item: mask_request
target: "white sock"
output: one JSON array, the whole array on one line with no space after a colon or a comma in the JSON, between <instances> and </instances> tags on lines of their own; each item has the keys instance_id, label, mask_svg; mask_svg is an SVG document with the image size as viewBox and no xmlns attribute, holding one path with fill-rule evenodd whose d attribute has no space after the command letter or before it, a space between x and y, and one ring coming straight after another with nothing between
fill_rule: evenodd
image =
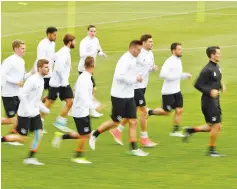
<instances>
[{"instance_id":1,"label":"white sock","mask_svg":"<svg viewBox=\"0 0 237 189\"><path fill-rule=\"evenodd\" d=\"M62 116L57 116L56 120L59 122L64 123L66 124L67 122L67 118L61 117Z\"/></svg>"},{"instance_id":2,"label":"white sock","mask_svg":"<svg viewBox=\"0 0 237 189\"><path fill-rule=\"evenodd\" d=\"M141 132L141 138L148 138L148 133L146 132Z\"/></svg>"},{"instance_id":3,"label":"white sock","mask_svg":"<svg viewBox=\"0 0 237 189\"><path fill-rule=\"evenodd\" d=\"M124 126L120 124L119 125L117 128L120 132L123 132L124 128Z\"/></svg>"}]
</instances>

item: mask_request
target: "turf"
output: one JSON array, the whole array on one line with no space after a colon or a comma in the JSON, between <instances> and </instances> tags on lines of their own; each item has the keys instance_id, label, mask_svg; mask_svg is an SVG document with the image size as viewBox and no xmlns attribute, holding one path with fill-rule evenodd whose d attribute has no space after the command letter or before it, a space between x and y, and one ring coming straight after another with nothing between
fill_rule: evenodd
<instances>
[{"instance_id":1,"label":"turf","mask_svg":"<svg viewBox=\"0 0 237 189\"><path fill-rule=\"evenodd\" d=\"M59 28L56 44L58 50L62 45L62 38L65 33L74 29L77 39L77 46L72 52L73 69L70 80L73 86L77 78L77 68L79 60L78 49L79 42L86 34L86 25L94 23L97 27L97 34L104 50L109 56L105 60L98 58L95 74L98 88L97 96L106 107L102 112L106 115L102 119L92 119L93 128L97 128L101 123L109 118L111 106L110 99L110 93L111 83L115 66L118 59L126 50L129 42L133 39L138 39L142 33L149 33L153 34L155 61L157 65L161 66L166 58L170 56L169 45L175 41L182 42L184 48L182 61L184 71L193 73L193 81L182 81L182 90L184 97L184 113L181 126L203 124L204 120L200 108L200 93L194 89L193 83L200 70L208 61L205 54L205 48L209 45L220 45L223 57L220 64L227 87L227 92L221 96L223 115L223 128L218 141L218 150L228 156L224 158L210 158L205 156L208 142L208 134L198 134L192 137L188 143L182 143L179 138L173 138L168 136L171 129L172 117L152 117L148 119L150 137L155 141L159 141L160 145L156 148L147 150L151 154L147 157L132 157L127 155L128 145L127 131L124 132L124 141L126 145L122 147L115 144L109 133L102 135L98 140L96 151L87 150L86 155L93 163L92 165L78 165L70 161L75 149L75 141L64 141L59 151L51 148L51 140L56 129L51 125L59 111L61 104L58 100L45 120L45 126L49 133L44 136L40 150L36 157L47 165L40 167L24 166L21 161L26 157L30 141L23 147L17 147L2 145L2 189L51 189L88 188L109 189L115 188L138 189L142 188L181 189L211 189L236 188L236 146L237 118L236 114L237 74L236 56L237 38L237 2L205 2L205 12L197 12L197 2L77 2L75 9L75 29L73 24L68 25L68 2L28 2L27 6L14 2L2 2L2 60L11 54L11 42L15 39L21 39L25 41L27 46L27 53L25 57L26 67L30 69L35 59L37 43L45 36L45 27L52 25ZM161 88L162 82L157 73L151 75L146 96L148 107L153 108L161 106ZM6 134L10 127L2 125L2 134ZM76 129L70 116L69 121L69 127Z\"/></svg>"}]
</instances>

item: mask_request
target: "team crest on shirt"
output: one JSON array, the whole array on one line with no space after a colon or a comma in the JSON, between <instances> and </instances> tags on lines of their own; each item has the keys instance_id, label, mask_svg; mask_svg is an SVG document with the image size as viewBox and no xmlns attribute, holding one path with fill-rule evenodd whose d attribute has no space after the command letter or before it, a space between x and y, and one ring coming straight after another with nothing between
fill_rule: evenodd
<instances>
[{"instance_id":1,"label":"team crest on shirt","mask_svg":"<svg viewBox=\"0 0 237 189\"><path fill-rule=\"evenodd\" d=\"M139 103L140 105L144 103L144 101L143 100L139 100Z\"/></svg>"}]
</instances>

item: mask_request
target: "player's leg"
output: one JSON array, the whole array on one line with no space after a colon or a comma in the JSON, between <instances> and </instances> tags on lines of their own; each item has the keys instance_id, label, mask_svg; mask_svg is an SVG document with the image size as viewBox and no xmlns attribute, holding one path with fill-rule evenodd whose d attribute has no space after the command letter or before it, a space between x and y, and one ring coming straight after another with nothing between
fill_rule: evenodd
<instances>
[{"instance_id":1,"label":"player's leg","mask_svg":"<svg viewBox=\"0 0 237 189\"><path fill-rule=\"evenodd\" d=\"M126 99L126 104L124 113L124 117L128 119L129 119L129 139L131 150L132 155L139 156L146 156L150 153L147 153L138 148L137 143L137 121L136 108L136 104L134 98L130 98L132 99Z\"/></svg>"},{"instance_id":2,"label":"player's leg","mask_svg":"<svg viewBox=\"0 0 237 189\"><path fill-rule=\"evenodd\" d=\"M49 84L50 78L44 78L44 90L49 90L49 86L50 88ZM46 96L42 98L42 101L44 104L47 98L47 96Z\"/></svg>"},{"instance_id":3,"label":"player's leg","mask_svg":"<svg viewBox=\"0 0 237 189\"><path fill-rule=\"evenodd\" d=\"M30 131L33 132L34 132L34 136L30 149L28 157L23 161L24 164L39 165L44 165L44 164L38 161L35 157L35 156L38 151L39 146L43 136L43 126L42 121L40 115L38 115L32 118L28 118L30 119Z\"/></svg>"},{"instance_id":4,"label":"player's leg","mask_svg":"<svg viewBox=\"0 0 237 189\"><path fill-rule=\"evenodd\" d=\"M148 115L153 115L162 116L169 115L171 113L172 109L172 108L174 101L173 95L162 95L162 106L161 108L157 108L152 110L153 109L148 109Z\"/></svg>"},{"instance_id":5,"label":"player's leg","mask_svg":"<svg viewBox=\"0 0 237 189\"><path fill-rule=\"evenodd\" d=\"M27 137L28 131L30 124L30 119L26 117L22 117L18 116L18 120L16 129L17 133L15 134L11 134L4 136L1 138L1 142L23 142L25 141Z\"/></svg>"},{"instance_id":6,"label":"player's leg","mask_svg":"<svg viewBox=\"0 0 237 189\"><path fill-rule=\"evenodd\" d=\"M96 85L94 77L92 75L91 79L93 84L93 109L90 110L90 115L93 117L98 118L104 115L102 114L98 112L97 113L97 109L100 109L102 107L101 103L97 100L95 96L96 90Z\"/></svg>"},{"instance_id":7,"label":"player's leg","mask_svg":"<svg viewBox=\"0 0 237 189\"><path fill-rule=\"evenodd\" d=\"M77 163L90 164L91 162L86 159L84 155L85 149L85 144L88 140L90 136L91 130L91 125L90 118L88 115L87 117L79 118L74 118L74 120L76 124L78 132L80 136L80 140L79 138L76 150L75 158L74 158L71 160Z\"/></svg>"},{"instance_id":8,"label":"player's leg","mask_svg":"<svg viewBox=\"0 0 237 189\"><path fill-rule=\"evenodd\" d=\"M112 135L116 143L121 144L119 145L123 145L122 138L122 133L126 124L128 123L128 119L122 119L122 120L119 124L117 128L112 129L110 132Z\"/></svg>"},{"instance_id":9,"label":"player's leg","mask_svg":"<svg viewBox=\"0 0 237 189\"><path fill-rule=\"evenodd\" d=\"M184 137L183 136L182 132L180 132L180 126L183 110L183 97L181 92L174 94L173 95L174 101L173 108L175 108L175 111L173 121L173 129L171 133L170 132L170 136Z\"/></svg>"},{"instance_id":10,"label":"player's leg","mask_svg":"<svg viewBox=\"0 0 237 189\"><path fill-rule=\"evenodd\" d=\"M112 108L112 114L111 116L112 120L110 120L106 121L99 126L99 128L94 131L92 131L91 136L89 142L90 146L94 151L95 147L95 143L97 138L100 134L109 130L113 128L118 126L120 122L123 118L125 107L125 99L118 98L112 97L111 96Z\"/></svg>"},{"instance_id":11,"label":"player's leg","mask_svg":"<svg viewBox=\"0 0 237 189\"><path fill-rule=\"evenodd\" d=\"M65 101L66 102L63 108L60 113L57 117L55 123L54 121L54 126L64 132L72 132L72 130L71 129L67 127L67 117L68 113L70 110L72 106L73 100L73 92L70 85L66 86L68 87L60 87L60 92L59 96L61 101Z\"/></svg>"}]
</instances>

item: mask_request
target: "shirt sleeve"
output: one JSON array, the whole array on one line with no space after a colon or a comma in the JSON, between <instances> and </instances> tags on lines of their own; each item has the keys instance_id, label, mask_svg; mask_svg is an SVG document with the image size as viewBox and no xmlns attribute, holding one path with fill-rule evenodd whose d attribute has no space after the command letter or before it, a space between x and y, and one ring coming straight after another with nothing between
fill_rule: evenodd
<instances>
[{"instance_id":1,"label":"shirt sleeve","mask_svg":"<svg viewBox=\"0 0 237 189\"><path fill-rule=\"evenodd\" d=\"M128 73L129 64L130 63L125 60L127 59L120 59L118 63L117 64L115 72L115 79L118 81L123 82L128 84L132 84L136 83L137 78L133 75Z\"/></svg>"},{"instance_id":2,"label":"shirt sleeve","mask_svg":"<svg viewBox=\"0 0 237 189\"><path fill-rule=\"evenodd\" d=\"M181 75L178 73L172 70L174 69L171 66L170 61L166 61L163 65L160 72L160 78L167 80L167 81L171 81L176 80L181 78Z\"/></svg>"},{"instance_id":3,"label":"shirt sleeve","mask_svg":"<svg viewBox=\"0 0 237 189\"><path fill-rule=\"evenodd\" d=\"M99 39L97 39L97 46L98 52L102 52L102 48L100 44Z\"/></svg>"},{"instance_id":4,"label":"shirt sleeve","mask_svg":"<svg viewBox=\"0 0 237 189\"><path fill-rule=\"evenodd\" d=\"M206 95L210 95L211 89L207 84L208 83L210 71L208 69L204 69L200 74L196 81L194 87L195 85L195 88L201 92Z\"/></svg>"},{"instance_id":5,"label":"shirt sleeve","mask_svg":"<svg viewBox=\"0 0 237 189\"><path fill-rule=\"evenodd\" d=\"M65 64L67 64L69 60L68 60L69 58L64 56L62 57L57 57L56 64L55 63L55 68L54 68L57 74L60 78L61 82L59 83L64 84L65 82L65 77L63 75L64 70L65 66Z\"/></svg>"},{"instance_id":6,"label":"shirt sleeve","mask_svg":"<svg viewBox=\"0 0 237 189\"><path fill-rule=\"evenodd\" d=\"M20 81L15 79L15 78L12 77L8 75L10 72L12 68L12 64L13 63L9 62L5 61L7 62L3 62L1 70L1 76L4 84L7 80L7 82L15 84L19 83Z\"/></svg>"}]
</instances>

